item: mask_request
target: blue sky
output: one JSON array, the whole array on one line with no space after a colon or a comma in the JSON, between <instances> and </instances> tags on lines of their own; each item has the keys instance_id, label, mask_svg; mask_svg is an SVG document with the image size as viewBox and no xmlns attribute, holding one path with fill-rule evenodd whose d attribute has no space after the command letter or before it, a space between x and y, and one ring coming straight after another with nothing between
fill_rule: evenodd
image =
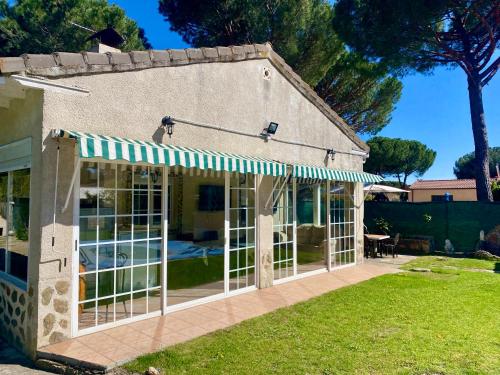
<instances>
[{"instance_id":1,"label":"blue sky","mask_svg":"<svg viewBox=\"0 0 500 375\"><path fill-rule=\"evenodd\" d=\"M458 157L474 149L471 126L465 73L459 69L449 70L440 67L430 76L416 75L403 78L404 87L402 97L393 113L391 122L378 135L418 140L437 151L437 157L434 164L424 177L428 179L453 178L453 164ZM155 49L178 48L187 47L179 35L169 30L169 25L158 12L158 0L109 0L124 8L128 16L137 21L139 25L145 29L147 36ZM484 90L483 96L490 146L500 146L500 72ZM362 137L366 140L370 137Z\"/></svg>"}]
</instances>

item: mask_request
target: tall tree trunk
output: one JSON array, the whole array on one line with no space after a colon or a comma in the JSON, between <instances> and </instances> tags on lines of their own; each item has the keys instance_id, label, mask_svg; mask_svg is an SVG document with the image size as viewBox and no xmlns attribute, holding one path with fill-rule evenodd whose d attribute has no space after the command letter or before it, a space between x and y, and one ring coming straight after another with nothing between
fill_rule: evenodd
<instances>
[{"instance_id":1,"label":"tall tree trunk","mask_svg":"<svg viewBox=\"0 0 500 375\"><path fill-rule=\"evenodd\" d=\"M476 185L476 192L478 201L493 201L493 199L490 182L489 171L488 141L485 117L484 113L482 95L482 89L479 77L477 75L474 79L468 76L468 86L471 118L475 149L475 163Z\"/></svg>"}]
</instances>

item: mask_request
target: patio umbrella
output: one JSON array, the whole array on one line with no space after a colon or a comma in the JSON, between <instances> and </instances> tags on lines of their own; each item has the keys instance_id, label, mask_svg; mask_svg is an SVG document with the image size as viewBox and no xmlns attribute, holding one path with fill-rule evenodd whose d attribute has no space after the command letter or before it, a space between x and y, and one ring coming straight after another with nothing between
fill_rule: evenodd
<instances>
[{"instance_id":1,"label":"patio umbrella","mask_svg":"<svg viewBox=\"0 0 500 375\"><path fill-rule=\"evenodd\" d=\"M405 190L390 186L374 184L372 184L364 187L365 194L366 193L405 193L409 192L409 190Z\"/></svg>"}]
</instances>

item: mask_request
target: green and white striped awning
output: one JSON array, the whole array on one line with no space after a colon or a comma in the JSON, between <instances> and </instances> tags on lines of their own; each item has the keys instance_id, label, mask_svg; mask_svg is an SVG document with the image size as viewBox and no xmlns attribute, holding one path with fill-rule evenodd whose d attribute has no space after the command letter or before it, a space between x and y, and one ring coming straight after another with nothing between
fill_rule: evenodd
<instances>
[{"instance_id":1,"label":"green and white striped awning","mask_svg":"<svg viewBox=\"0 0 500 375\"><path fill-rule=\"evenodd\" d=\"M154 165L180 166L186 168L212 169L210 170L247 173L276 176L287 176L287 164L261 158L183 147L171 145L159 144L152 142L141 141L72 131L60 130L53 130L52 137L76 139L79 149L79 157L84 158L101 158L107 160L123 160L133 163L145 163Z\"/></svg>"},{"instance_id":2,"label":"green and white striped awning","mask_svg":"<svg viewBox=\"0 0 500 375\"><path fill-rule=\"evenodd\" d=\"M59 129L52 132L52 136L58 138L70 138L76 140L79 148L79 157L84 158L101 158L105 160L123 160L132 163L144 163L154 165L179 166L186 168L193 168L233 172L278 176L287 176L287 164L267 159L213 151L203 150L171 145L159 144L152 142L134 140ZM292 176L297 178L319 180L331 180L353 182L365 182L374 183L382 181L381 177L364 172L336 170L330 168L301 165L293 165Z\"/></svg>"},{"instance_id":3,"label":"green and white striped awning","mask_svg":"<svg viewBox=\"0 0 500 375\"><path fill-rule=\"evenodd\" d=\"M353 182L374 183L383 181L382 177L364 172L352 171L339 170L322 167L309 166L303 165L293 165L293 176L297 178L319 180L333 180L338 181Z\"/></svg>"}]
</instances>

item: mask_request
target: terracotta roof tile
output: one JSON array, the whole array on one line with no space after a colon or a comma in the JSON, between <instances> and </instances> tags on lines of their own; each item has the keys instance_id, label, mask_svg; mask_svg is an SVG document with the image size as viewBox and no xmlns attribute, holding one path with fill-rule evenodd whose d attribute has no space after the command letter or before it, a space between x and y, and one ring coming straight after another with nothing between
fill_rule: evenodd
<instances>
[{"instance_id":1,"label":"terracotta roof tile","mask_svg":"<svg viewBox=\"0 0 500 375\"><path fill-rule=\"evenodd\" d=\"M429 189L476 189L476 181L473 179L456 179L446 180L418 180L411 185L410 190Z\"/></svg>"},{"instance_id":2,"label":"terracotta roof tile","mask_svg":"<svg viewBox=\"0 0 500 375\"><path fill-rule=\"evenodd\" d=\"M0 74L14 74L19 73L54 78L77 75L127 71L170 66L177 66L189 64L221 62L231 62L256 59L268 59L274 66L292 84L350 139L363 150L368 152L369 148L330 106L325 103L308 84L304 82L282 58L274 52L270 43L235 46L208 48L190 48L182 50L160 50L104 53L84 52L80 54L57 52L51 55L42 55L24 54L22 58L12 57L0 57Z\"/></svg>"}]
</instances>

